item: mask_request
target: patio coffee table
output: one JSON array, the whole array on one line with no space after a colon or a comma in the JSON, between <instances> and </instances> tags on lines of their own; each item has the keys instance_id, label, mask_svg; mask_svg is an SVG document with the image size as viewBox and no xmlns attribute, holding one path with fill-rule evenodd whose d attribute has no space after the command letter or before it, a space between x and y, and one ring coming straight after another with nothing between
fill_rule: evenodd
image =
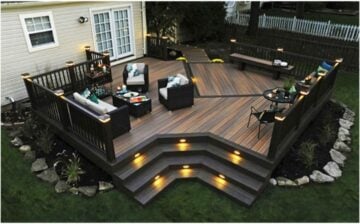
<instances>
[{"instance_id":1,"label":"patio coffee table","mask_svg":"<svg viewBox=\"0 0 360 224\"><path fill-rule=\"evenodd\" d=\"M116 94L116 93L112 95L113 103L114 106L119 107L125 105L127 105L129 108L129 114L135 117L140 117L152 111L152 108L151 99L145 96L146 97L146 100L139 102L130 102L130 97L125 97L124 94ZM140 96L144 96L145 95L138 95Z\"/></svg>"},{"instance_id":2,"label":"patio coffee table","mask_svg":"<svg viewBox=\"0 0 360 224\"><path fill-rule=\"evenodd\" d=\"M294 96L293 95L285 96L285 90L281 88L275 88L273 89L265 90L263 93L263 97L268 100L274 103L275 103L275 109L277 109L279 103L286 103L288 104L293 102L294 98Z\"/></svg>"}]
</instances>

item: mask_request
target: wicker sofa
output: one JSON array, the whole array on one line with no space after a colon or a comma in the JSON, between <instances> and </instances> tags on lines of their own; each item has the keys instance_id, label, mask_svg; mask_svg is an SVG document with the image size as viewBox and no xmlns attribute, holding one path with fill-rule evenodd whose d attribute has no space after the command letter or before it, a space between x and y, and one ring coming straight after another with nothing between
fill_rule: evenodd
<instances>
[{"instance_id":1,"label":"wicker sofa","mask_svg":"<svg viewBox=\"0 0 360 224\"><path fill-rule=\"evenodd\" d=\"M174 110L186 107L191 107L194 103L194 87L191 81L191 80L186 84L174 87L167 88L168 80L168 78L166 78L158 80L158 94L160 103L164 105L168 110Z\"/></svg>"},{"instance_id":2,"label":"wicker sofa","mask_svg":"<svg viewBox=\"0 0 360 224\"><path fill-rule=\"evenodd\" d=\"M129 72L127 68L129 64L128 64L124 67L123 76L123 85L124 83L127 87L127 89L134 91L138 91L143 92L143 93L148 91L149 87L149 69L147 64L141 63L135 63L140 74L139 76L131 77L129 77Z\"/></svg>"},{"instance_id":3,"label":"wicker sofa","mask_svg":"<svg viewBox=\"0 0 360 224\"><path fill-rule=\"evenodd\" d=\"M98 115L108 114L111 119L113 138L115 138L127 132L131 129L128 105L124 105L120 107L116 107L112 105L101 100L100 99L98 104L97 104L82 96L76 92L69 98L74 102L80 107L87 110L92 113Z\"/></svg>"}]
</instances>

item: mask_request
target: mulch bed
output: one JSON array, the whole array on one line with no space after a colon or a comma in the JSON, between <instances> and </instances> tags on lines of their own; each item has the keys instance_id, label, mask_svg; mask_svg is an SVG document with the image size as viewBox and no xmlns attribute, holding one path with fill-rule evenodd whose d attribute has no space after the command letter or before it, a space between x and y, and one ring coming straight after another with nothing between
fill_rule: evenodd
<instances>
[{"instance_id":1,"label":"mulch bed","mask_svg":"<svg viewBox=\"0 0 360 224\"><path fill-rule=\"evenodd\" d=\"M323 107L323 109L315 119L308 127L291 148L288 153L280 163L271 176L276 177L282 176L290 179L294 179L302 177L306 175L310 175L313 170L321 170L331 159L329 152L335 142L337 138L337 134L339 126L339 120L342 116L344 112L344 108L337 104L330 101ZM315 162L311 167L307 168L299 158L298 153L301 143L306 141L311 141L318 144L315 150ZM335 133L326 145L321 145L319 140L322 136L322 128L327 125L330 125Z\"/></svg>"}]
</instances>

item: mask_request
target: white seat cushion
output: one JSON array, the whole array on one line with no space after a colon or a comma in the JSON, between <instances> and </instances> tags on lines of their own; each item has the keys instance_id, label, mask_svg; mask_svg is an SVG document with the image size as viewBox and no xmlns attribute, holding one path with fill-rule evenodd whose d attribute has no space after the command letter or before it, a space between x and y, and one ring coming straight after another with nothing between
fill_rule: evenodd
<instances>
[{"instance_id":1,"label":"white seat cushion","mask_svg":"<svg viewBox=\"0 0 360 224\"><path fill-rule=\"evenodd\" d=\"M176 76L180 78L180 85L185 85L189 83L189 79L183 75L181 74L177 74Z\"/></svg>"},{"instance_id":2,"label":"white seat cushion","mask_svg":"<svg viewBox=\"0 0 360 224\"><path fill-rule=\"evenodd\" d=\"M160 87L159 92L163 97L163 98L167 100L168 92L166 87L162 88L161 89Z\"/></svg>"},{"instance_id":3,"label":"white seat cushion","mask_svg":"<svg viewBox=\"0 0 360 224\"><path fill-rule=\"evenodd\" d=\"M91 101L92 100L87 100L87 107L92 110L98 113L99 114L104 114L108 112L107 107L103 106L104 105L97 104Z\"/></svg>"},{"instance_id":4,"label":"white seat cushion","mask_svg":"<svg viewBox=\"0 0 360 224\"><path fill-rule=\"evenodd\" d=\"M97 100L99 101L98 105L99 105L106 108L108 113L109 112L110 112L117 109L116 107L108 103L101 100Z\"/></svg>"},{"instance_id":5,"label":"white seat cushion","mask_svg":"<svg viewBox=\"0 0 360 224\"><path fill-rule=\"evenodd\" d=\"M128 77L127 80L127 85L144 85L145 83L144 74L140 74L140 75L132 77Z\"/></svg>"},{"instance_id":6,"label":"white seat cushion","mask_svg":"<svg viewBox=\"0 0 360 224\"><path fill-rule=\"evenodd\" d=\"M77 92L74 92L73 95L75 101L84 106L85 106L87 105L86 100L87 102L87 98L86 98Z\"/></svg>"}]
</instances>

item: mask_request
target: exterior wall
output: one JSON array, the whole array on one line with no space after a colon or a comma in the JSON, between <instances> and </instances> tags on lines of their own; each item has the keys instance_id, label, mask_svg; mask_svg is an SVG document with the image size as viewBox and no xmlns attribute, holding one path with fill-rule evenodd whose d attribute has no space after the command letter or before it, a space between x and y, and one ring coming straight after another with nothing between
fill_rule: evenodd
<instances>
[{"instance_id":1,"label":"exterior wall","mask_svg":"<svg viewBox=\"0 0 360 224\"><path fill-rule=\"evenodd\" d=\"M12 96L16 101L27 97L26 89L20 76L23 73L38 74L65 66L65 62L71 60L77 63L85 60L84 46L89 45L91 49L95 49L95 41L93 36L93 32L91 10L103 8L111 8L131 5L133 18L134 48L134 56L124 59L123 61L130 60L144 56L144 36L142 15L141 8L141 2L101 2L51 3L30 2L26 3L1 4L1 40L1 55L2 59L1 66L1 105L9 103L5 99L6 96ZM58 40L59 46L52 48L33 52L29 52L19 15L51 11ZM90 21L81 24L77 21L80 16L88 17Z\"/></svg>"}]
</instances>

